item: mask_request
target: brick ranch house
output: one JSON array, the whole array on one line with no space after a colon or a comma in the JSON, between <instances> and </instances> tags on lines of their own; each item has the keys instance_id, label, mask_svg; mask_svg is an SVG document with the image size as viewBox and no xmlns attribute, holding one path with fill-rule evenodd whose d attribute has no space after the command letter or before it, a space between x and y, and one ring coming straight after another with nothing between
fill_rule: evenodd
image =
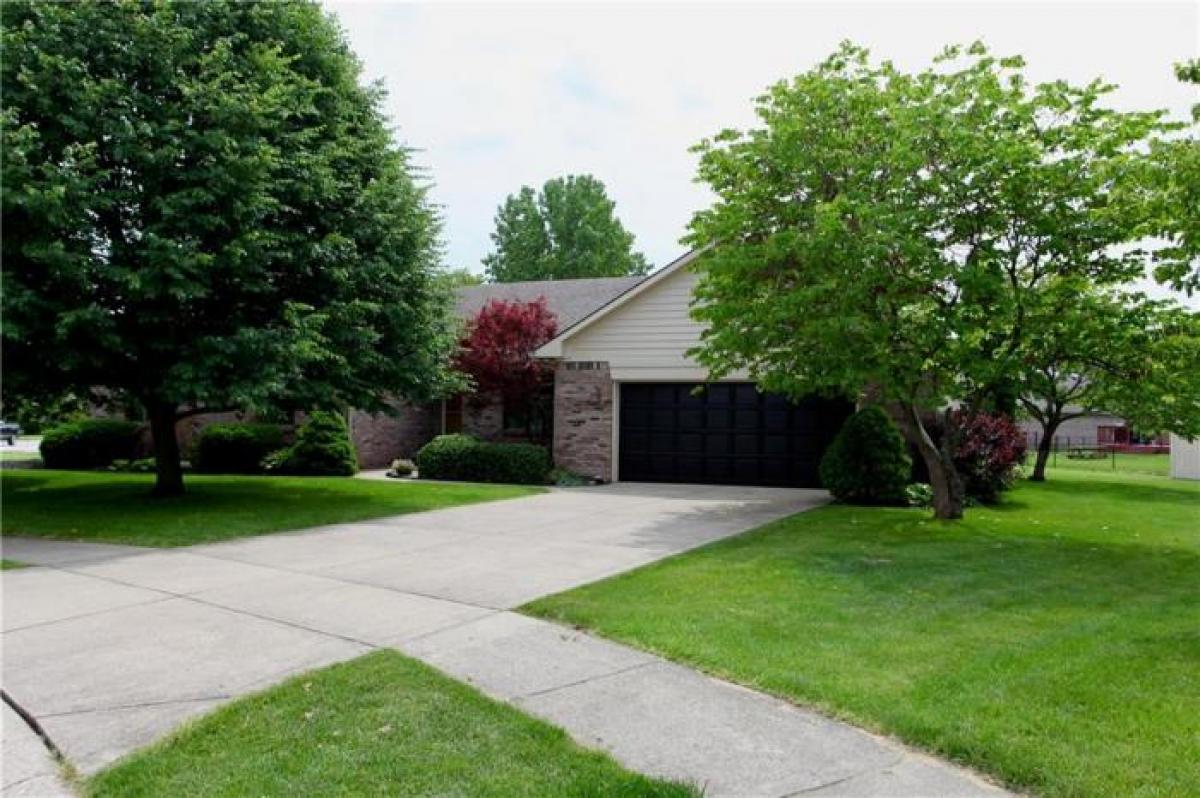
<instances>
[{"instance_id":1,"label":"brick ranch house","mask_svg":"<svg viewBox=\"0 0 1200 798\"><path fill-rule=\"evenodd\" d=\"M569 280L486 285L460 289L457 310L466 319L491 299L531 301L543 296L559 321L559 334L535 353L553 364L552 454L556 465L604 481L644 481L818 487L817 468L821 455L854 407L849 401L814 397L795 404L780 396L760 393L743 373L710 383L707 373L685 353L699 342L703 326L688 315L696 276L688 267L698 253L689 253L647 277ZM497 402L473 402L455 398L424 406L401 406L395 415L350 414L351 430L363 467L381 467L396 457L410 457L437 433L463 431L488 440L506 437L504 408Z\"/></svg>"}]
</instances>

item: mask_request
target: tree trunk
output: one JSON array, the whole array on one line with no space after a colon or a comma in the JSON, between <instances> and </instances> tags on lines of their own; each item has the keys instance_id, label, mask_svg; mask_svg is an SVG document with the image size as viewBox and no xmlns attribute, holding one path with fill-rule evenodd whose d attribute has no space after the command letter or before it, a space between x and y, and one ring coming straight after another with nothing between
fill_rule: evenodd
<instances>
[{"instance_id":1,"label":"tree trunk","mask_svg":"<svg viewBox=\"0 0 1200 798\"><path fill-rule=\"evenodd\" d=\"M153 496L164 497L172 497L184 495L184 490L180 451L175 429L176 417L176 407L160 403L150 403L147 407L152 432L156 465L156 481L153 491Z\"/></svg>"},{"instance_id":2,"label":"tree trunk","mask_svg":"<svg viewBox=\"0 0 1200 798\"><path fill-rule=\"evenodd\" d=\"M935 518L943 520L957 520L963 517L965 502L965 489L953 461L953 449L948 422L940 446L934 443L921 420L919 410L910 404L904 408L905 423L904 429L911 442L916 446L928 470L933 494L933 506Z\"/></svg>"},{"instance_id":3,"label":"tree trunk","mask_svg":"<svg viewBox=\"0 0 1200 798\"><path fill-rule=\"evenodd\" d=\"M1040 482L1045 480L1045 470L1052 451L1054 435L1058 427L1058 422L1043 424L1043 433L1038 445L1035 457L1035 465L1029 480Z\"/></svg>"}]
</instances>

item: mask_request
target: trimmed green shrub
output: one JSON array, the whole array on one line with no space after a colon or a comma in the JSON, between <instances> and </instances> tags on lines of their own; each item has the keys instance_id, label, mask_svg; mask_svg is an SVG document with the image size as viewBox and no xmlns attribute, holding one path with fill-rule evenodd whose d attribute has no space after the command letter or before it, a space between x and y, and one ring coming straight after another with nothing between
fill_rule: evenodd
<instances>
[{"instance_id":1,"label":"trimmed green shrub","mask_svg":"<svg viewBox=\"0 0 1200 798\"><path fill-rule=\"evenodd\" d=\"M356 451L350 438L349 429L343 415L328 411L313 411L297 432L295 441L291 446L266 456L263 461L265 467L283 474L322 476L351 476L358 470Z\"/></svg>"},{"instance_id":2,"label":"trimmed green shrub","mask_svg":"<svg viewBox=\"0 0 1200 798\"><path fill-rule=\"evenodd\" d=\"M118 459L134 460L139 444L139 425L133 422L107 419L88 419L59 425L51 428L44 433L39 449L46 469L88 469L105 468Z\"/></svg>"},{"instance_id":3,"label":"trimmed green shrub","mask_svg":"<svg viewBox=\"0 0 1200 798\"><path fill-rule=\"evenodd\" d=\"M883 410L874 406L864 408L849 418L823 456L819 470L822 485L838 500L853 504L886 505L904 505L909 502L906 490L912 465L903 436Z\"/></svg>"},{"instance_id":4,"label":"trimmed green shrub","mask_svg":"<svg viewBox=\"0 0 1200 798\"><path fill-rule=\"evenodd\" d=\"M415 459L419 477L427 479L473 479L467 475L472 469L472 461L481 442L471 436L463 434L447 434L436 437L417 452Z\"/></svg>"},{"instance_id":5,"label":"trimmed green shrub","mask_svg":"<svg viewBox=\"0 0 1200 798\"><path fill-rule=\"evenodd\" d=\"M418 452L416 459L419 477L426 479L435 479L518 484L544 484L551 465L549 454L544 447L526 443L485 443L467 435L454 434L437 437Z\"/></svg>"},{"instance_id":6,"label":"trimmed green shrub","mask_svg":"<svg viewBox=\"0 0 1200 798\"><path fill-rule=\"evenodd\" d=\"M263 458L284 445L283 430L277 425L270 424L230 422L210 424L200 429L194 442L190 460L194 470L204 473L214 473L247 474L261 472Z\"/></svg>"}]
</instances>

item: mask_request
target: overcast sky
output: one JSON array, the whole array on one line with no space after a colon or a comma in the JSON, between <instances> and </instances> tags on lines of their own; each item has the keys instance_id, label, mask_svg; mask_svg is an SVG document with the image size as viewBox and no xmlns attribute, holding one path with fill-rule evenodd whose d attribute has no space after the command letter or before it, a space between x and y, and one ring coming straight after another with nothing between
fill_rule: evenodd
<instances>
[{"instance_id":1,"label":"overcast sky","mask_svg":"<svg viewBox=\"0 0 1200 798\"><path fill-rule=\"evenodd\" d=\"M752 124L752 98L773 82L809 69L847 38L908 69L922 69L945 44L983 39L997 54L1024 54L1034 80L1063 78L1080 82L1099 76L1120 86L1113 103L1129 109L1166 108L1183 117L1196 93L1173 78L1172 63L1200 55L1200 3L957 3L630 4L404 4L393 2L326 2L344 26L370 80L382 77L390 94L387 107L401 141L419 150L417 158L434 183L433 196L444 212L447 264L481 271L497 204L524 184L539 186L550 177L571 173L592 173L606 183L619 215L651 262L661 266L681 253L680 238L692 213L708 203L707 189L694 183L695 160L688 147L721 129Z\"/></svg>"}]
</instances>

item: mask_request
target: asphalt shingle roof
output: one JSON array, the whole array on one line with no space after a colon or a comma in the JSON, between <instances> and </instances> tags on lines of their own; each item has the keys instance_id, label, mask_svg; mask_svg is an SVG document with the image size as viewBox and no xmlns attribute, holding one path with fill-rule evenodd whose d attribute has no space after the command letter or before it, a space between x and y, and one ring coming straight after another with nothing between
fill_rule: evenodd
<instances>
[{"instance_id":1,"label":"asphalt shingle roof","mask_svg":"<svg viewBox=\"0 0 1200 798\"><path fill-rule=\"evenodd\" d=\"M577 279L486 284L457 289L456 311L461 318L469 318L479 311L491 299L528 302L544 296L550 310L557 316L559 331L564 330L642 281L645 277L633 277Z\"/></svg>"}]
</instances>

